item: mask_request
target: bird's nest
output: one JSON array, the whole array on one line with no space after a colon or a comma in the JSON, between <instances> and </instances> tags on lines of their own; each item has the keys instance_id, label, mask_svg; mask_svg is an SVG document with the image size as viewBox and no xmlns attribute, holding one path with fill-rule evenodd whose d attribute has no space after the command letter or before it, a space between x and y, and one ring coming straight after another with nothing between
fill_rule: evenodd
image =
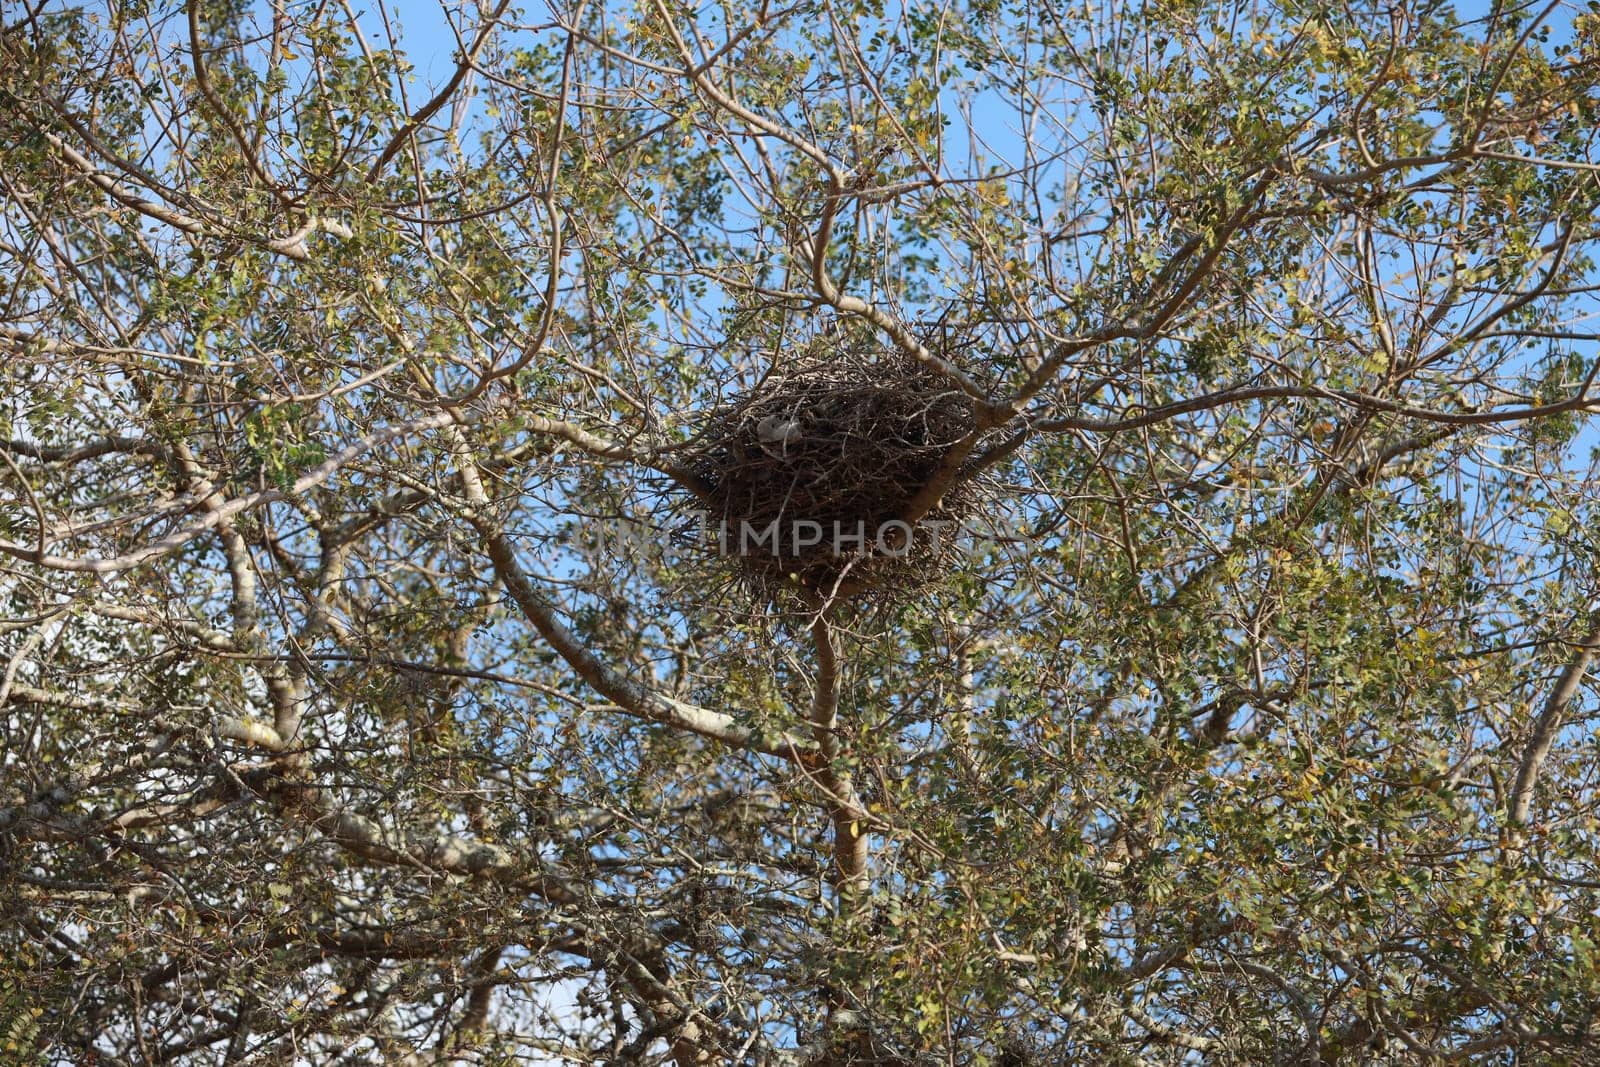
<instances>
[{"instance_id":1,"label":"bird's nest","mask_svg":"<svg viewBox=\"0 0 1600 1067\"><path fill-rule=\"evenodd\" d=\"M955 466L978 452L969 440L976 425L971 399L946 375L906 355L843 345L820 345L771 371L761 383L713 413L683 459L698 488L683 508L696 513L697 541L734 565L761 601L809 603L866 596L889 600L935 583L951 569L961 548L960 528L987 494L983 479ZM943 487L932 507L920 514L930 496L930 482Z\"/></svg>"}]
</instances>

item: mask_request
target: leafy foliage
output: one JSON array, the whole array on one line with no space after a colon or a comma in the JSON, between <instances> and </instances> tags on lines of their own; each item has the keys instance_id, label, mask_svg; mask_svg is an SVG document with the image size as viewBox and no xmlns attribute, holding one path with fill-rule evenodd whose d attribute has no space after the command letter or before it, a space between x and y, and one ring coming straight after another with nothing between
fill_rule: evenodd
<instances>
[{"instance_id":1,"label":"leafy foliage","mask_svg":"<svg viewBox=\"0 0 1600 1067\"><path fill-rule=\"evenodd\" d=\"M484 5L471 12L192 0L186 6L21 4L0 31L0 1060L50 1063L1048 1064L1585 1062L1597 1005L1596 562L1597 13L1590 8L1197 0L1089 5L972 0L941 6L805 0L791 7ZM953 431L917 439L917 484L860 505L913 521L974 498L991 524L910 589L866 602L817 582L803 612L753 612L733 570L683 542L674 514L729 406L806 372L838 336L861 339L852 384L913 374ZM457 51L424 77L428 20Z\"/></svg>"}]
</instances>

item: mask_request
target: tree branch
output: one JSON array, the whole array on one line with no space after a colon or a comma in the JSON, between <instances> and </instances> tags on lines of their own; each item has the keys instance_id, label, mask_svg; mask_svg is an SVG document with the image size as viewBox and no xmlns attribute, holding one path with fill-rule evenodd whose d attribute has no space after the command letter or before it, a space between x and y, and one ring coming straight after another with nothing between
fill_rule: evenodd
<instances>
[{"instance_id":1,"label":"tree branch","mask_svg":"<svg viewBox=\"0 0 1600 1067\"><path fill-rule=\"evenodd\" d=\"M1523 749L1507 819L1513 827L1521 827L1527 823L1539 774L1561 728L1563 714L1575 696L1600 645L1600 625L1596 625L1579 640L1571 657L1548 696Z\"/></svg>"}]
</instances>

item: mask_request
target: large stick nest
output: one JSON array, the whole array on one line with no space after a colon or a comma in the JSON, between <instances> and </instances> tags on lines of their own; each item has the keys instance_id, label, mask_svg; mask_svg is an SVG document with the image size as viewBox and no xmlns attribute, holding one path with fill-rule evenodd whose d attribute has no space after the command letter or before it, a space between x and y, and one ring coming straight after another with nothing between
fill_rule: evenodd
<instances>
[{"instance_id":1,"label":"large stick nest","mask_svg":"<svg viewBox=\"0 0 1600 1067\"><path fill-rule=\"evenodd\" d=\"M713 551L733 561L760 599L776 601L869 595L892 598L936 583L948 573L959 551L958 529L985 495L982 480L957 477L925 516L909 516L908 509L939 472L951 450L972 433L975 423L971 400L947 376L908 356L842 345L817 348L773 370L760 384L712 414L684 460L702 486L690 507L709 514L707 540ZM899 522L915 517L908 542Z\"/></svg>"}]
</instances>

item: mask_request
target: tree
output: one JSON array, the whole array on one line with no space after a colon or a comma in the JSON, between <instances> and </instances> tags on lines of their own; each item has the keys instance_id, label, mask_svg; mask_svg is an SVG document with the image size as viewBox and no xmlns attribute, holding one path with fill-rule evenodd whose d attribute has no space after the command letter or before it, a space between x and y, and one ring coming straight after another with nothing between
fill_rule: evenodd
<instances>
[{"instance_id":1,"label":"tree","mask_svg":"<svg viewBox=\"0 0 1600 1067\"><path fill-rule=\"evenodd\" d=\"M1597 15L1566 7L1234 2L681 5L450 8L453 67L434 83L412 69L400 23L445 16L325 4L20 2L0 27L0 663L1 1040L20 1063L910 1064L1579 1062L1597 1009L1596 558ZM905 397L904 374L937 383L961 429L889 506L909 526L959 498L1009 526L871 583L773 588L682 531L705 490L705 441L773 378L853 358ZM756 450L778 464L810 445L805 416L765 409Z\"/></svg>"}]
</instances>

